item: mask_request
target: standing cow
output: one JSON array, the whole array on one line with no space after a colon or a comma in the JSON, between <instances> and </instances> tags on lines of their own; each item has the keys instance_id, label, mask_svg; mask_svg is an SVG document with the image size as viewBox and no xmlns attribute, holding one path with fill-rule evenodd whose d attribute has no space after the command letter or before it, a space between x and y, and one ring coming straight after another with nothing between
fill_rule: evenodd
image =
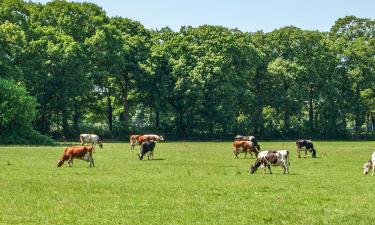
<instances>
[{"instance_id":1,"label":"standing cow","mask_svg":"<svg viewBox=\"0 0 375 225\"><path fill-rule=\"evenodd\" d=\"M367 175L370 170L372 169L372 176L374 176L375 168L375 151L374 151L371 157L367 163L365 163L363 167L364 171L364 175Z\"/></svg>"},{"instance_id":2,"label":"standing cow","mask_svg":"<svg viewBox=\"0 0 375 225\"><path fill-rule=\"evenodd\" d=\"M148 160L154 159L153 158L153 152L156 145L156 142L154 141L146 141L148 142L144 142L141 144L140 153L138 155L140 160L142 160L145 154L147 154Z\"/></svg>"},{"instance_id":3,"label":"standing cow","mask_svg":"<svg viewBox=\"0 0 375 225\"><path fill-rule=\"evenodd\" d=\"M134 150L136 144L138 144L138 140L141 135L130 135L130 140L131 150Z\"/></svg>"},{"instance_id":4,"label":"standing cow","mask_svg":"<svg viewBox=\"0 0 375 225\"><path fill-rule=\"evenodd\" d=\"M297 140L296 143L297 150L298 156L298 158L301 158L300 153L303 147L304 149L305 147L305 159L307 156L307 151L311 152L312 158L316 158L316 149L315 149L313 144L311 140Z\"/></svg>"},{"instance_id":5,"label":"standing cow","mask_svg":"<svg viewBox=\"0 0 375 225\"><path fill-rule=\"evenodd\" d=\"M259 153L257 158L255 162L250 168L250 174L252 174L259 168L257 167L263 166L264 168L264 173L266 173L266 171L267 167L271 175L272 173L270 165L271 166L279 166L283 167L284 171L284 174L287 173L289 174L289 151L287 150L279 150L275 151L263 151Z\"/></svg>"},{"instance_id":6,"label":"standing cow","mask_svg":"<svg viewBox=\"0 0 375 225\"><path fill-rule=\"evenodd\" d=\"M138 144L141 145L143 144L141 143L152 141L158 142L159 141L164 141L164 137L162 136L157 135L153 134L148 134L144 135L131 135L130 139L131 149L134 149L134 146Z\"/></svg>"},{"instance_id":7,"label":"standing cow","mask_svg":"<svg viewBox=\"0 0 375 225\"><path fill-rule=\"evenodd\" d=\"M235 137L235 141L249 141L253 142L259 151L260 151L260 145L258 143L256 138L254 137L256 136L250 136L236 135Z\"/></svg>"},{"instance_id":8,"label":"standing cow","mask_svg":"<svg viewBox=\"0 0 375 225\"><path fill-rule=\"evenodd\" d=\"M256 146L253 142L249 141L234 141L233 144L233 152L236 158L238 159L238 155L241 153L245 153L245 157L246 159L247 153L250 153L252 158L252 153L255 153L256 157L257 156L259 151L258 150Z\"/></svg>"},{"instance_id":9,"label":"standing cow","mask_svg":"<svg viewBox=\"0 0 375 225\"><path fill-rule=\"evenodd\" d=\"M102 147L103 149L103 144L100 140L99 136L95 134L80 134L80 141L82 146L86 143L91 143L94 148L97 143L101 149Z\"/></svg>"}]
</instances>

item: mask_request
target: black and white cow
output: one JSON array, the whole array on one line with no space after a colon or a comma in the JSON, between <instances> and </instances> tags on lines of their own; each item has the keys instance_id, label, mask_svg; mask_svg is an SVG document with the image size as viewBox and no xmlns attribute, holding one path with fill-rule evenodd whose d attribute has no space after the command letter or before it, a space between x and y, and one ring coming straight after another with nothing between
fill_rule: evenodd
<instances>
[{"instance_id":1,"label":"black and white cow","mask_svg":"<svg viewBox=\"0 0 375 225\"><path fill-rule=\"evenodd\" d=\"M311 152L312 158L316 158L316 149L315 149L313 144L311 140L297 140L296 143L297 150L298 156L298 158L301 158L300 153L303 147L305 148L305 159L307 156L307 151Z\"/></svg>"},{"instance_id":2,"label":"black and white cow","mask_svg":"<svg viewBox=\"0 0 375 225\"><path fill-rule=\"evenodd\" d=\"M102 147L103 149L103 144L100 140L99 136L95 134L80 134L80 141L82 146L86 143L91 143L94 148L97 143L101 149Z\"/></svg>"},{"instance_id":3,"label":"black and white cow","mask_svg":"<svg viewBox=\"0 0 375 225\"><path fill-rule=\"evenodd\" d=\"M140 160L142 160L144 155L148 153L147 158L148 156L148 160L153 159L153 152L156 145L156 142L154 141L149 141L147 142L143 142L140 149L140 153L138 155Z\"/></svg>"},{"instance_id":4,"label":"black and white cow","mask_svg":"<svg viewBox=\"0 0 375 225\"><path fill-rule=\"evenodd\" d=\"M255 162L250 168L250 174L252 174L259 168L257 167L263 166L264 168L264 173L267 173L266 172L267 167L271 175L272 173L270 166L279 166L283 167L284 171L284 174L287 173L289 174L289 151L287 150L281 150L273 151L269 150L271 151L263 151L259 153L257 158Z\"/></svg>"}]
</instances>

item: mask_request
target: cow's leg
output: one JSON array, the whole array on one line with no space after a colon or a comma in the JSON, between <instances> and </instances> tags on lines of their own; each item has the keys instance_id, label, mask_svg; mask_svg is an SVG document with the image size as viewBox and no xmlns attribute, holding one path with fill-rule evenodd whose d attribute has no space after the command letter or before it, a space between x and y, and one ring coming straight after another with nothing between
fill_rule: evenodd
<instances>
[{"instance_id":1,"label":"cow's leg","mask_svg":"<svg viewBox=\"0 0 375 225\"><path fill-rule=\"evenodd\" d=\"M269 163L267 166L270 174L272 174L271 167Z\"/></svg>"},{"instance_id":2,"label":"cow's leg","mask_svg":"<svg viewBox=\"0 0 375 225\"><path fill-rule=\"evenodd\" d=\"M288 163L287 161L284 161L284 168L285 166L284 171L284 175L286 171L287 174L289 174L289 170Z\"/></svg>"},{"instance_id":3,"label":"cow's leg","mask_svg":"<svg viewBox=\"0 0 375 225\"><path fill-rule=\"evenodd\" d=\"M264 174L266 174L267 166L267 165L263 163L262 165L263 165L264 170Z\"/></svg>"},{"instance_id":4,"label":"cow's leg","mask_svg":"<svg viewBox=\"0 0 375 225\"><path fill-rule=\"evenodd\" d=\"M238 159L238 154L234 153L235 157L235 159Z\"/></svg>"},{"instance_id":5,"label":"cow's leg","mask_svg":"<svg viewBox=\"0 0 375 225\"><path fill-rule=\"evenodd\" d=\"M304 158L307 158L307 147L305 150L305 154Z\"/></svg>"},{"instance_id":6,"label":"cow's leg","mask_svg":"<svg viewBox=\"0 0 375 225\"><path fill-rule=\"evenodd\" d=\"M93 168L94 166L94 160L91 156L90 165L91 168L91 164Z\"/></svg>"},{"instance_id":7,"label":"cow's leg","mask_svg":"<svg viewBox=\"0 0 375 225\"><path fill-rule=\"evenodd\" d=\"M246 159L247 153L247 151L245 151L245 155L244 159Z\"/></svg>"},{"instance_id":8,"label":"cow's leg","mask_svg":"<svg viewBox=\"0 0 375 225\"><path fill-rule=\"evenodd\" d=\"M68 160L68 164L70 168L71 167L73 166L73 161L70 157Z\"/></svg>"},{"instance_id":9,"label":"cow's leg","mask_svg":"<svg viewBox=\"0 0 375 225\"><path fill-rule=\"evenodd\" d=\"M299 148L297 148L298 158L301 158L300 153L301 149Z\"/></svg>"}]
</instances>

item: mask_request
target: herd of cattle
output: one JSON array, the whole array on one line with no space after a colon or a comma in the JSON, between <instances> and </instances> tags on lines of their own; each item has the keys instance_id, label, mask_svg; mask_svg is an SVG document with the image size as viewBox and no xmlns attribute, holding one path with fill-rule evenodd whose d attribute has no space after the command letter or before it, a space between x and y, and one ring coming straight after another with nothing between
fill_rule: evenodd
<instances>
[{"instance_id":1,"label":"herd of cattle","mask_svg":"<svg viewBox=\"0 0 375 225\"><path fill-rule=\"evenodd\" d=\"M272 175L271 166L281 166L283 169L283 173L289 173L289 150L271 150L259 151L262 149L254 136L246 136L238 135L234 137L233 148L233 152L236 159L240 153L245 153L245 159L248 153L253 157L253 153L256 157L256 161L251 166L249 171L251 175L260 167L264 168L264 172L265 174L268 168L270 174ZM73 167L73 159L80 159L89 162L89 166L94 168L94 160L92 156L92 153L96 145L103 149L103 144L98 135L92 134L81 134L80 137L81 146L75 146L67 147L57 164L60 168L67 160L69 167ZM141 161L146 154L149 160L153 159L153 153L157 142L164 141L163 136L152 134L148 134L146 135L130 135L130 146L131 150L134 150L136 145L140 145L140 151L138 156ZM301 158L301 150L305 152L305 158L308 157L308 151L312 158L316 158L316 154L317 152L311 140L297 140L296 143L298 158ZM375 170L375 151L368 162L364 164L363 169L364 174L367 175L371 169L373 177ZM83 146L87 143L92 144L89 146Z\"/></svg>"}]
</instances>

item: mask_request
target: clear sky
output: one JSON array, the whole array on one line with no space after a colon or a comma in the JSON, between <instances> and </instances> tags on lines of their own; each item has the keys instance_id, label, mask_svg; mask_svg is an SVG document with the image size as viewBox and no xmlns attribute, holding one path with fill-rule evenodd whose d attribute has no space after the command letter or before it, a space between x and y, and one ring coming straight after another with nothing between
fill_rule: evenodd
<instances>
[{"instance_id":1,"label":"clear sky","mask_svg":"<svg viewBox=\"0 0 375 225\"><path fill-rule=\"evenodd\" d=\"M126 17L140 22L147 28L159 29L163 27L168 26L177 31L181 26L185 25L198 26L203 24L220 25L231 28L237 28L243 31L252 31L263 30L267 32L284 26L293 25L305 29L312 30L329 31L331 27L338 18L350 15L374 19L375 17L375 0L187 0L183 1L175 0L86 0L86 2L93 2L100 6L106 11L108 16L117 16ZM46 0L32 0L44 3L49 2Z\"/></svg>"}]
</instances>

